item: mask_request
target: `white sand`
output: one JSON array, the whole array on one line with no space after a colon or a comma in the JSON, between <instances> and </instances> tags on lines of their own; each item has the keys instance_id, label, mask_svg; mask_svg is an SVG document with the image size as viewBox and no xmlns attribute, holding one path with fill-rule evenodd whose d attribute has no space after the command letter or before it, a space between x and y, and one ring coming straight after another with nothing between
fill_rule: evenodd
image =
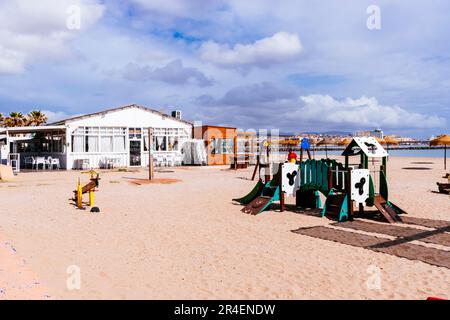
<instances>
[{"instance_id":1,"label":"white sand","mask_svg":"<svg viewBox=\"0 0 450 320\"><path fill-rule=\"evenodd\" d=\"M300 227L330 224L329 220L297 213L269 211L257 216L249 216L240 212L241 206L232 204L231 199L246 194L255 184L249 180L253 167L245 171L232 171L219 167L176 168L174 173L157 173L157 177L181 179L180 183L170 184L132 185L126 178L145 178L148 172L108 172L101 174L100 189L94 197L102 213L95 214L75 209L69 200L79 175L85 182L88 177L77 172L21 173L16 182L0 183L0 262L0 298L45 298L49 294L52 298L115 299L248 299L286 298L291 299L423 299L429 296L450 297L450 270L389 255L299 235L290 231ZM430 192L437 189L436 181L443 181L442 159L425 159L391 158L389 162L390 199L415 217L450 220L450 196ZM81 289L69 291L66 286L69 265L78 265L81 270ZM371 264L381 269L381 286L379 290L367 288L368 268ZM22 259L31 275L24 276L17 263L3 263L6 249L5 241L16 249L11 259ZM19 287L17 283L24 283L35 276L40 284L35 292ZM433 167L429 171L403 170L402 167ZM429 161L435 164L410 164L416 161Z\"/></svg>"}]
</instances>

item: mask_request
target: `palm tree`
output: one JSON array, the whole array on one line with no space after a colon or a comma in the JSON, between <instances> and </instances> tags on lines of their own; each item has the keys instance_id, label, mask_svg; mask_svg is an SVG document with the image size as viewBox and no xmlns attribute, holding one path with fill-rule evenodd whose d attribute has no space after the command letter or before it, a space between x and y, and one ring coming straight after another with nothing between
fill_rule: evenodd
<instances>
[{"instance_id":1,"label":"palm tree","mask_svg":"<svg viewBox=\"0 0 450 320\"><path fill-rule=\"evenodd\" d=\"M5 126L8 127L17 127L22 126L26 123L26 119L24 115L20 112L11 112L9 116L5 118L4 123Z\"/></svg>"},{"instance_id":2,"label":"palm tree","mask_svg":"<svg viewBox=\"0 0 450 320\"><path fill-rule=\"evenodd\" d=\"M0 113L0 127L3 127L4 125L5 118L4 117L2 113Z\"/></svg>"},{"instance_id":3,"label":"palm tree","mask_svg":"<svg viewBox=\"0 0 450 320\"><path fill-rule=\"evenodd\" d=\"M29 113L28 112L27 125L30 126L38 126L46 123L48 119L48 118L42 111L38 110L34 110Z\"/></svg>"}]
</instances>

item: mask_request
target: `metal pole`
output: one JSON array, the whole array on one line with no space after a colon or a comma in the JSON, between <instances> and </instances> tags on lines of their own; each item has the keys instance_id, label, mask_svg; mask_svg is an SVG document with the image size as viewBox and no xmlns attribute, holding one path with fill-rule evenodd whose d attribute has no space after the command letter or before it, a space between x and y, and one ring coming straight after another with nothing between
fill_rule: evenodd
<instances>
[{"instance_id":1,"label":"metal pole","mask_svg":"<svg viewBox=\"0 0 450 320\"><path fill-rule=\"evenodd\" d=\"M153 180L154 176L153 155L153 129L149 127L148 130L148 137L149 141L148 145L149 159L149 180Z\"/></svg>"}]
</instances>

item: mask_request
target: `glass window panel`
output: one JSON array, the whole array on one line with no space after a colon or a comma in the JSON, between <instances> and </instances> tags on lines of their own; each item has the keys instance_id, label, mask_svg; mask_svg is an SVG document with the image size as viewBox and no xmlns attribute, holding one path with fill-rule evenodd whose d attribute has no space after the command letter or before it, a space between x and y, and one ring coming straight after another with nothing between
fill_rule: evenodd
<instances>
[{"instance_id":1,"label":"glass window panel","mask_svg":"<svg viewBox=\"0 0 450 320\"><path fill-rule=\"evenodd\" d=\"M114 152L125 152L125 136L115 136L114 139Z\"/></svg>"},{"instance_id":2,"label":"glass window panel","mask_svg":"<svg viewBox=\"0 0 450 320\"><path fill-rule=\"evenodd\" d=\"M169 137L168 138L168 151L177 151L178 149L179 139L180 138L171 136Z\"/></svg>"},{"instance_id":3,"label":"glass window panel","mask_svg":"<svg viewBox=\"0 0 450 320\"><path fill-rule=\"evenodd\" d=\"M72 138L72 152L84 152L84 136L78 135L73 135Z\"/></svg>"},{"instance_id":4,"label":"glass window panel","mask_svg":"<svg viewBox=\"0 0 450 320\"><path fill-rule=\"evenodd\" d=\"M155 144L155 150L158 151L167 151L166 141L166 137L164 136L158 136L154 138Z\"/></svg>"},{"instance_id":5,"label":"glass window panel","mask_svg":"<svg viewBox=\"0 0 450 320\"><path fill-rule=\"evenodd\" d=\"M94 152L98 152L99 150L98 140L98 136L87 136L86 143L86 152L90 152L90 153Z\"/></svg>"},{"instance_id":6,"label":"glass window panel","mask_svg":"<svg viewBox=\"0 0 450 320\"><path fill-rule=\"evenodd\" d=\"M104 152L113 152L113 137L111 136L102 136L101 139L101 151Z\"/></svg>"}]
</instances>

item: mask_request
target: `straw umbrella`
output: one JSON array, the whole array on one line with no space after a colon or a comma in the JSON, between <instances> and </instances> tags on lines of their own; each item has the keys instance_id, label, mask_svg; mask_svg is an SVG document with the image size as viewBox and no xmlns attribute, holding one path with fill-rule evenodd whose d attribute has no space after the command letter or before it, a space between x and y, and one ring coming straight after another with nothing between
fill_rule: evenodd
<instances>
[{"instance_id":1,"label":"straw umbrella","mask_svg":"<svg viewBox=\"0 0 450 320\"><path fill-rule=\"evenodd\" d=\"M386 145L386 149L388 152L388 147L391 145L398 145L399 143L400 142L392 137L388 136L386 136L384 140L384 141Z\"/></svg>"},{"instance_id":2,"label":"straw umbrella","mask_svg":"<svg viewBox=\"0 0 450 320\"><path fill-rule=\"evenodd\" d=\"M327 150L327 146L330 145L335 145L336 143L336 141L334 139L327 137L325 138L324 138L320 141L317 144L317 146L323 145L325 146L326 158L328 158Z\"/></svg>"},{"instance_id":3,"label":"straw umbrella","mask_svg":"<svg viewBox=\"0 0 450 320\"><path fill-rule=\"evenodd\" d=\"M446 151L447 145L450 145L450 136L448 135L442 135L432 140L430 143L431 146L436 146L443 145L444 147L444 170L446 170Z\"/></svg>"},{"instance_id":4,"label":"straw umbrella","mask_svg":"<svg viewBox=\"0 0 450 320\"><path fill-rule=\"evenodd\" d=\"M315 149L317 145L317 144L319 141L317 138L313 137L312 138L308 138L309 140L310 145L314 146L313 147L313 158L315 158Z\"/></svg>"},{"instance_id":5,"label":"straw umbrella","mask_svg":"<svg viewBox=\"0 0 450 320\"><path fill-rule=\"evenodd\" d=\"M347 146L351 143L352 139L347 137L348 138L344 138L340 140L337 144L339 146Z\"/></svg>"},{"instance_id":6,"label":"straw umbrella","mask_svg":"<svg viewBox=\"0 0 450 320\"><path fill-rule=\"evenodd\" d=\"M385 145L386 143L386 142L383 138L375 137L375 138L379 144L380 143L381 145Z\"/></svg>"}]
</instances>

